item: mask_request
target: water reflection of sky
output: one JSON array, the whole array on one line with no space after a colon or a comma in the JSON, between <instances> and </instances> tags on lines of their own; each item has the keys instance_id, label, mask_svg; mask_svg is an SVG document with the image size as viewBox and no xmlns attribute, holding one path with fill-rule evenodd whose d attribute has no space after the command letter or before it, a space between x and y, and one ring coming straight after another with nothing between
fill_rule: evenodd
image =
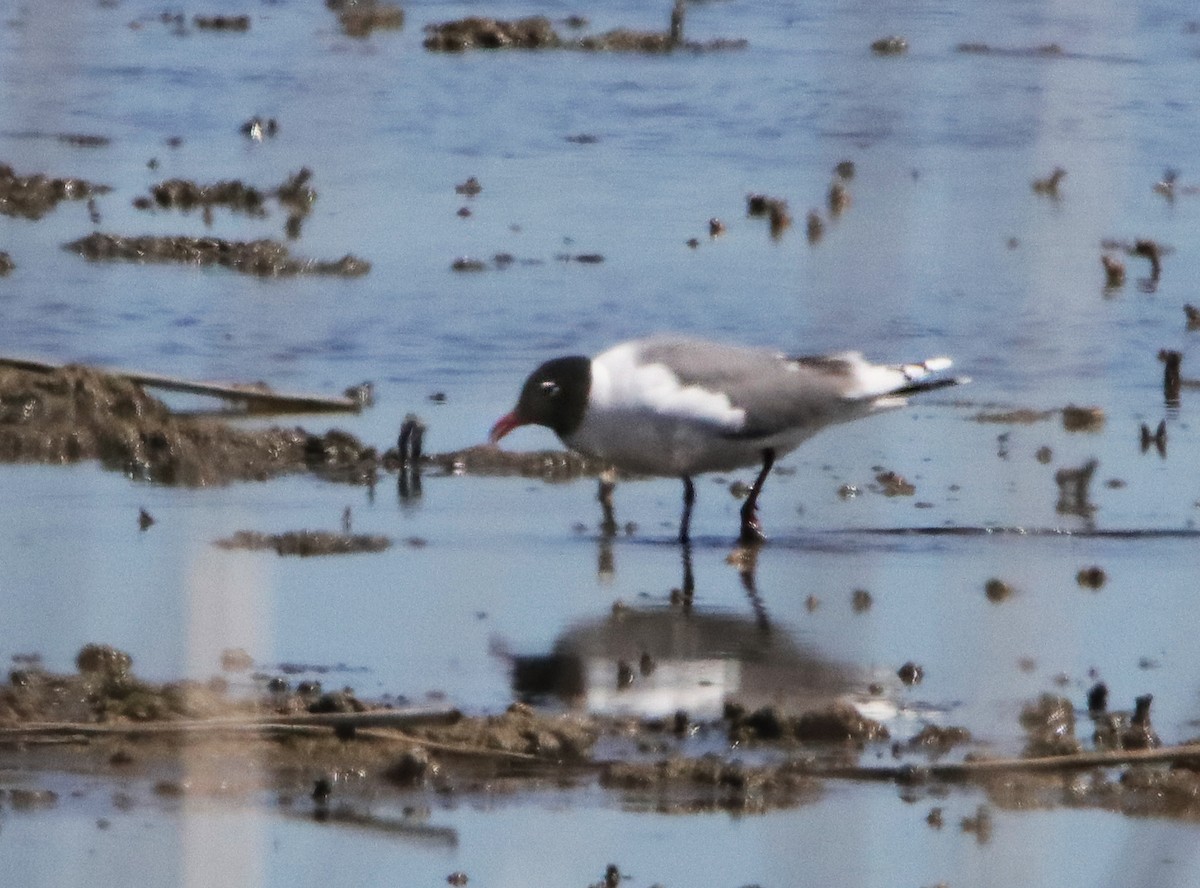
<instances>
[{"instance_id":1,"label":"water reflection of sky","mask_svg":"<svg viewBox=\"0 0 1200 888\"><path fill-rule=\"evenodd\" d=\"M341 36L322 5L255 5L251 33L173 36L154 5L31 5L8 12L0 31L0 158L21 173L78 174L116 189L100 199L101 228L125 233L203 233L200 217L136 212L131 205L154 181L241 178L261 187L311 166L319 198L295 251L321 259L353 252L374 263L365 279L250 280L217 270L89 265L58 246L92 229L82 204L65 204L39 223L0 217L0 248L10 251L18 268L0 284L0 351L330 392L372 378L379 406L344 425L380 447L393 441L399 418L418 409L429 423L428 445L440 451L479 442L526 372L549 353L590 351L625 337L665 328L807 350L859 347L873 358L947 354L975 381L954 394L852 427L827 431L785 461L762 498L772 544L760 555L755 603L726 559L737 501L706 479L696 508L695 607L702 614L753 622L764 608L791 644L829 662L887 675L909 659L925 666L925 681L897 692L907 710L965 725L1005 750L1018 746L1020 703L1045 689L1081 699L1093 668L1112 688L1114 703L1153 691L1160 733L1186 737L1197 702L1192 661L1193 540L1048 536L885 538L863 529L961 525L1084 529L1081 517L1056 513L1056 470L1100 461L1091 492L1097 529L1189 529L1195 520L1194 430L1185 404L1169 417L1169 456L1139 455L1136 427L1166 417L1155 355L1161 347L1184 349L1187 375L1190 339L1180 311L1196 279L1200 197L1167 201L1150 190L1165 167L1186 166L1200 135L1195 88L1199 41L1187 5L850 3L827 8L764 1L689 6L688 32L696 37L747 36L746 52L652 58L517 53L440 58L419 49L420 26L470 11L459 3L408 8L409 25L362 42ZM366 667L367 673L327 674L367 695L442 693L458 705L492 709L511 699L510 655L545 655L580 626L603 624L616 599L640 610L662 609L680 580L677 482L621 484L616 498L620 521L637 521L633 537L613 544L611 570L600 570L591 482L427 478L420 502L399 502L389 479L369 498L364 491L295 480L195 492L142 487L89 467L6 469L0 656L39 651L54 669L87 641L108 641L132 653L148 677L208 676L224 647L243 647L259 661ZM725 847L731 829L757 853L697 859L709 884L782 883L801 857L814 880L895 884L894 860L913 863L899 881L986 882L996 854L1008 875L1039 864L1021 851L1036 836L1045 868L1026 880L1096 883L1078 860L1064 871L1050 845L1068 843L1054 815L1000 816L995 848L933 834L891 796L840 787L832 820L823 807L731 825L720 817L629 828L621 814L573 812L587 817L630 857L649 861L683 831ZM335 528L351 504L356 529L393 535L399 545L381 556L297 561L213 549L210 542L237 529ZM1106 427L1095 435L1065 433L1058 422L994 427L968 421L983 406L1100 405ZM1152 237L1171 247L1155 293L1142 292L1146 261L1126 256L1130 282L1102 293L1101 239ZM814 248L803 242L803 214L823 207L832 165L854 159L853 205ZM1092 833L1162 845L1178 857L1178 828L1088 814L1071 822ZM773 244L763 222L744 218L744 196L753 190L788 198L798 225ZM589 12L595 27L659 27L662 10L626 2ZM868 490L877 464L914 480L916 497L837 496L844 483ZM875 829L848 832L836 860L864 867L850 879L796 836L836 837L846 817ZM218 211L212 234L229 237L281 236L282 216L247 221ZM449 272L454 257L505 252L523 262L473 276ZM451 817L478 845L464 861L489 860L487 816L461 810ZM953 51L963 41L1004 48L1062 45L1066 56L973 55ZM258 146L237 135L253 113L278 117L282 135ZM1028 183L1059 165L1069 170L1058 202L1033 195ZM904 34L911 50L901 58L875 58L865 48L886 33ZM485 187L462 220L453 185L471 174ZM1076 570L1098 563L1110 578L1099 592L1078 588ZM85 150L45 135L105 134L113 144ZM526 3L486 10L499 15L580 11ZM268 826L285 847L308 839L310 827ZM563 864L561 883L597 879L607 858L582 871ZM998 605L981 590L996 575L1017 595ZM552 446L548 433L524 430L512 447ZM88 845L87 823L63 832L65 848ZM605 263L564 263L557 253L602 252ZM849 605L853 589L869 589L874 605L864 614ZM637 865L646 881L690 881ZM707 240L707 219L724 218L728 232ZM145 506L158 520L146 534L135 523ZM1033 459L1040 446L1054 451L1048 466Z\"/></svg>"}]
</instances>

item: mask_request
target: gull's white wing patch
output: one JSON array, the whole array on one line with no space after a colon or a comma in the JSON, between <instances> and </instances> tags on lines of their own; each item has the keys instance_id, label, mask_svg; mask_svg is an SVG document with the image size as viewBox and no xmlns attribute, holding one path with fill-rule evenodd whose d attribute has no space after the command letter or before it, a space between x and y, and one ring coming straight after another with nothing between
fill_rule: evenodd
<instances>
[{"instance_id":1,"label":"gull's white wing patch","mask_svg":"<svg viewBox=\"0 0 1200 888\"><path fill-rule=\"evenodd\" d=\"M698 385L683 386L673 371L661 363L640 364L638 344L626 343L608 350L595 358L592 365L592 380L589 409L605 411L647 411L682 420L713 424L725 430L736 432L744 428L746 411L733 405L728 394L709 390Z\"/></svg>"}]
</instances>

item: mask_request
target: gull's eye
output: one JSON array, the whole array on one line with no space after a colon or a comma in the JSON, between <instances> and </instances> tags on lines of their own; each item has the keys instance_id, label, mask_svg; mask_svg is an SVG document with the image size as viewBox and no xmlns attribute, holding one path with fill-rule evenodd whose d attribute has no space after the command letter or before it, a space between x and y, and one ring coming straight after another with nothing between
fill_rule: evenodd
<instances>
[{"instance_id":1,"label":"gull's eye","mask_svg":"<svg viewBox=\"0 0 1200 888\"><path fill-rule=\"evenodd\" d=\"M551 380L541 381L540 388L544 395L549 398L556 398L560 393L560 386L555 382Z\"/></svg>"}]
</instances>

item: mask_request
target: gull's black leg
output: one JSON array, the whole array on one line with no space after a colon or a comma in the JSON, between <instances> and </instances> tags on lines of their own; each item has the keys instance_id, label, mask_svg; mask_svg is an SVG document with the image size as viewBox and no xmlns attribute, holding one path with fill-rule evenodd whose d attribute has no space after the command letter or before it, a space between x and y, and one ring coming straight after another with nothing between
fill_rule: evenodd
<instances>
[{"instance_id":1,"label":"gull's black leg","mask_svg":"<svg viewBox=\"0 0 1200 888\"><path fill-rule=\"evenodd\" d=\"M747 545L760 544L766 540L757 517L757 500L765 481L773 466L776 455L773 448L765 448L762 452L763 466L752 486L749 494L741 509L741 521L740 542Z\"/></svg>"},{"instance_id":2,"label":"gull's black leg","mask_svg":"<svg viewBox=\"0 0 1200 888\"><path fill-rule=\"evenodd\" d=\"M691 477L684 475L682 479L684 486L683 509L680 526L679 541L686 544L690 541L690 520L695 498L695 488Z\"/></svg>"},{"instance_id":3,"label":"gull's black leg","mask_svg":"<svg viewBox=\"0 0 1200 888\"><path fill-rule=\"evenodd\" d=\"M598 499L602 507L603 517L600 527L602 535L608 537L615 536L617 529L613 499L613 494L615 487L615 481L613 476L606 472L601 474L599 482Z\"/></svg>"}]
</instances>

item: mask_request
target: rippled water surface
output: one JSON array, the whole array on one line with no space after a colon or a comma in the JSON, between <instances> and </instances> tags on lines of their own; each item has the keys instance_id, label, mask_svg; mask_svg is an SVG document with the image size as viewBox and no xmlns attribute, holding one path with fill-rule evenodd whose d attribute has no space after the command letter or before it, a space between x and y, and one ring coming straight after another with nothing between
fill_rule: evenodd
<instances>
[{"instance_id":1,"label":"rippled water surface","mask_svg":"<svg viewBox=\"0 0 1200 888\"><path fill-rule=\"evenodd\" d=\"M65 202L40 222L0 216L0 243L17 265L0 283L0 353L331 393L371 379L378 403L352 419L298 418L308 428L340 426L385 449L410 410L428 422L427 448L444 451L479 443L537 361L667 329L806 352L854 348L881 360L949 354L972 383L888 415L826 432L783 461L761 500L770 541L749 583L727 560L738 512L727 478L702 480L694 523L695 645L685 655L672 640L671 590L684 584L684 555L673 541L681 496L677 480L622 483L616 510L636 531L600 540L594 482L425 476L421 497L399 497L393 476L369 490L300 478L195 491L149 486L94 467L3 467L4 531L0 536L0 657L39 652L51 669L68 669L82 643L99 640L131 652L141 676L212 676L222 649L244 647L261 665L314 664L328 684L493 712L513 699L512 663L571 647L602 676L628 646L650 647L678 668L646 697L657 708L718 706L724 691L802 701L815 673L859 689L911 660L925 667L924 683L889 693L899 735L929 720L966 726L993 751L1020 750L1019 706L1045 690L1081 699L1098 675L1121 705L1152 692L1160 734L1186 740L1200 715L1195 658L1197 438L1187 387L1180 406L1164 404L1159 349L1195 350L1182 313L1200 272L1200 171L1190 167L1200 135L1200 33L1188 3L804 3L726 0L688 5L689 38L746 38L744 50L661 55L561 52L427 53L422 26L470 14L588 16L591 30L664 27L668 7L616 0L594 10L557 3L409 3L405 29L349 38L320 2L213 3L199 11L250 14L248 34L178 31L152 3L10 5L0 17L0 159L18 172L79 177L109 185L94 225L83 202ZM437 813L457 844L435 848L236 810L141 812L97 833L107 790L63 811L0 819L0 860L26 884L183 884L210 844L248 835L251 884L361 884L434 883L463 867L482 884L588 884L617 858L634 884L795 884L957 884L1195 884L1192 827L1093 813L1000 813L988 847L953 828L937 834L891 788L834 786L815 805L760 817L667 818L554 796ZM366 277L263 280L222 269L90 263L60 246L91 231L283 238L284 215L273 206L267 218L137 210L131 202L167 177L273 186L306 165L319 196L292 251L319 260L353 253L373 265ZM216 549L211 542L239 530L337 529L348 505L357 531L389 534L398 544L384 554L304 560ZM981 423L979 413L1098 405L1102 429L1068 433L1058 415L1032 424ZM1142 238L1166 248L1158 281L1144 258L1123 254L1128 282L1105 290L1101 243ZM744 210L751 191L786 198L796 223L777 240ZM1054 474L1098 459L1087 509L1061 510ZM825 195L839 160L855 161L849 209L831 220ZM1138 427L1168 421L1167 458L1139 449ZM914 482L914 496L886 497L871 487L882 468ZM1077 842L1101 842L1118 862L1101 871L1072 855ZM280 133L258 144L238 132L252 115L276 118ZM524 429L505 441L513 449L557 446L550 432ZM611 626L617 599L641 619L636 640ZM906 55L878 57L869 44L893 32L908 38ZM1067 171L1056 200L1029 187L1059 165ZM306 862L313 848L362 868L321 871ZM549 869L531 881L523 847L538 841ZM1075 573L1096 564L1108 574L1102 590L1080 588ZM808 244L803 219L811 208L827 220L823 239ZM1016 594L996 604L983 595L987 579L1005 579ZM1173 200L1153 190L1168 167L1180 172ZM572 829L547 843L559 808L570 808ZM59 134L103 135L107 145L81 148ZM457 257L483 259L485 271L453 272ZM965 792L948 807L966 817L977 802ZM454 192L471 175L484 187L474 198ZM962 43L986 43L1005 52L961 53ZM870 609L851 607L854 589L869 591ZM725 221L724 236L708 238L710 217ZM622 706L596 686L593 705ZM157 523L139 532L139 507Z\"/></svg>"}]
</instances>

